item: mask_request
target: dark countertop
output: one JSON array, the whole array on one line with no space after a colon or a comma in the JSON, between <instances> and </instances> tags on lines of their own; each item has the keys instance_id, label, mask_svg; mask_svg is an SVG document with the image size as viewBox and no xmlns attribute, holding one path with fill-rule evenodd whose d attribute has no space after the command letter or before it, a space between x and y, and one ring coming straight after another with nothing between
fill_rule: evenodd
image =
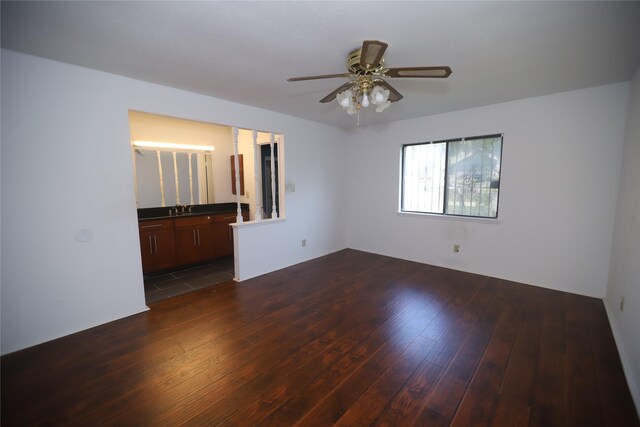
<instances>
[{"instance_id":1,"label":"dark countertop","mask_svg":"<svg viewBox=\"0 0 640 427\"><path fill-rule=\"evenodd\" d=\"M213 204L195 205L191 206L191 212L182 213L170 215L170 210L176 209L174 206L166 207L142 208L137 210L139 220L165 219L170 218L174 218L203 215L209 214L237 212L237 203L219 203L217 204ZM249 205L242 202L241 207L242 211L249 211Z\"/></svg>"}]
</instances>

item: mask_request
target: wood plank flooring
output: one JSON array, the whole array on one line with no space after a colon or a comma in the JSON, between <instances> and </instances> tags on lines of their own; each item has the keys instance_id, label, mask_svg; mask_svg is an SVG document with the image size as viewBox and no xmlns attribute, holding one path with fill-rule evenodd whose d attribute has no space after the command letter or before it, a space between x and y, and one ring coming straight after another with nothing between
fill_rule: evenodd
<instances>
[{"instance_id":1,"label":"wood plank flooring","mask_svg":"<svg viewBox=\"0 0 640 427\"><path fill-rule=\"evenodd\" d=\"M350 250L345 250L241 283L227 282L152 305L150 311L2 357L1 362L1 417L3 426L20 425L136 426L141 425L220 425L309 426L398 425L599 426L640 426L601 300Z\"/></svg>"}]
</instances>

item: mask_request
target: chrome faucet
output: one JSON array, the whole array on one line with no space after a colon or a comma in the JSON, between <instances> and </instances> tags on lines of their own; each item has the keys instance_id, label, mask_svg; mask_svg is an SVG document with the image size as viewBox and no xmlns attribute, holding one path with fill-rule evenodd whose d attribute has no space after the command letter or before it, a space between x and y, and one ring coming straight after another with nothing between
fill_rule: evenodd
<instances>
[{"instance_id":1,"label":"chrome faucet","mask_svg":"<svg viewBox=\"0 0 640 427\"><path fill-rule=\"evenodd\" d=\"M169 216L172 216L180 214L188 213L192 212L192 210L193 206L189 206L176 203L175 207L169 209Z\"/></svg>"},{"instance_id":2,"label":"chrome faucet","mask_svg":"<svg viewBox=\"0 0 640 427\"><path fill-rule=\"evenodd\" d=\"M192 212L192 210L193 206L186 205L176 204L176 212L179 213L188 213Z\"/></svg>"}]
</instances>

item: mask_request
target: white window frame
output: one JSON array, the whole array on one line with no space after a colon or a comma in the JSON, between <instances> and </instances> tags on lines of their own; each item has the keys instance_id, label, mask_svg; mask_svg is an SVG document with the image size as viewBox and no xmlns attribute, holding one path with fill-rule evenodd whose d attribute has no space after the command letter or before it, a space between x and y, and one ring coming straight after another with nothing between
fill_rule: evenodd
<instances>
[{"instance_id":1,"label":"white window frame","mask_svg":"<svg viewBox=\"0 0 640 427\"><path fill-rule=\"evenodd\" d=\"M399 201L398 213L412 215L422 215L440 217L486 221L497 221L499 218L499 209L502 175L502 161L504 142L504 135L500 133L496 134L492 134L468 137L415 143L403 144L400 149L399 176L400 178L398 203ZM449 144L455 142L492 138L497 138L501 138L500 153L500 161L498 187L497 186L496 216L467 215L447 213L448 179L447 167L449 159ZM404 169L405 165L405 148L409 146L435 144L446 143L444 163L445 161L445 172L444 174L442 212L419 211L411 210L404 210L404 185L405 173Z\"/></svg>"}]
</instances>

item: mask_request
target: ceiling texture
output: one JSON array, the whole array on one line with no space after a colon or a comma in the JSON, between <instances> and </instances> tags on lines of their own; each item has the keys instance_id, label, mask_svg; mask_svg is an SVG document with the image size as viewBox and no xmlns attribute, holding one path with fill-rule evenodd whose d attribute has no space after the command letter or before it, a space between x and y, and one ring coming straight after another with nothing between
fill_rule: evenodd
<instances>
[{"instance_id":1,"label":"ceiling texture","mask_svg":"<svg viewBox=\"0 0 640 427\"><path fill-rule=\"evenodd\" d=\"M1 2L1 41L4 48L271 110L347 129L356 127L356 116L349 116L336 103L322 104L317 101L347 81L341 78L287 83L287 77L346 72L346 56L366 39L380 40L390 44L385 55L385 66L398 67L450 65L454 73L447 79L388 79L405 98L379 114L371 106L360 113L360 127L628 80L640 65L640 2L483 2L409 2L385 1L367 2L345 1L323 2L200 2L178 1L150 2Z\"/></svg>"}]
</instances>

